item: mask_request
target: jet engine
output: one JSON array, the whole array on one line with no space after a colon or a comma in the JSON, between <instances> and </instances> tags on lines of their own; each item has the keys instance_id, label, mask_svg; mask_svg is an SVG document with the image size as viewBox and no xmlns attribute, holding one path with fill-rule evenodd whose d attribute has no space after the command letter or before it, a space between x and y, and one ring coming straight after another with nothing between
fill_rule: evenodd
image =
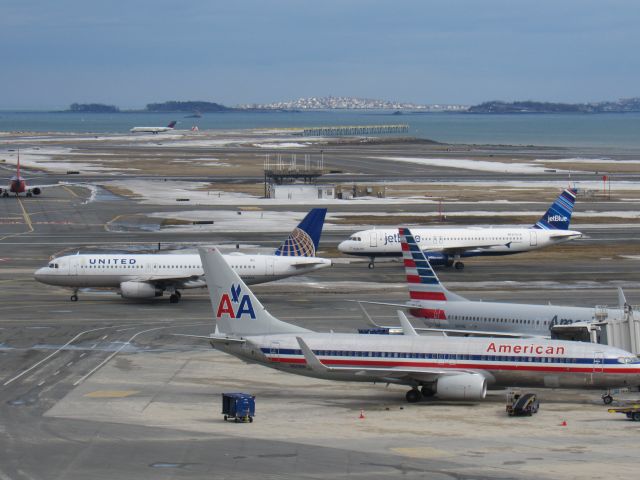
<instances>
[{"instance_id":1,"label":"jet engine","mask_svg":"<svg viewBox=\"0 0 640 480\"><path fill-rule=\"evenodd\" d=\"M445 400L480 400L486 397L487 383L486 378L478 374L457 374L459 375L442 376L437 380L435 392L438 398Z\"/></svg>"},{"instance_id":2,"label":"jet engine","mask_svg":"<svg viewBox=\"0 0 640 480\"><path fill-rule=\"evenodd\" d=\"M142 282L128 281L120 283L120 293L123 298L148 298L159 297L163 295L163 290L147 282Z\"/></svg>"},{"instance_id":3,"label":"jet engine","mask_svg":"<svg viewBox=\"0 0 640 480\"><path fill-rule=\"evenodd\" d=\"M452 263L452 258L450 261L449 255L437 252L433 252L425 251L424 253L427 258L429 262L432 266L450 266Z\"/></svg>"},{"instance_id":4,"label":"jet engine","mask_svg":"<svg viewBox=\"0 0 640 480\"><path fill-rule=\"evenodd\" d=\"M41 189L39 187L35 187L30 190L34 195L39 195L41 193Z\"/></svg>"}]
</instances>

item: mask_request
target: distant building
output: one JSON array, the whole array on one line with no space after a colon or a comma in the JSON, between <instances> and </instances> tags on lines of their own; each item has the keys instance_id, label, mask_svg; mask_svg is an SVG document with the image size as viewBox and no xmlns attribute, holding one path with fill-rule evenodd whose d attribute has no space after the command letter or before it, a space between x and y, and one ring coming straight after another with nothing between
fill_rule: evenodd
<instances>
[{"instance_id":1,"label":"distant building","mask_svg":"<svg viewBox=\"0 0 640 480\"><path fill-rule=\"evenodd\" d=\"M284 184L280 185L276 184L271 184L269 187L269 198L281 200L302 201L325 199L335 199L335 185L307 184Z\"/></svg>"}]
</instances>

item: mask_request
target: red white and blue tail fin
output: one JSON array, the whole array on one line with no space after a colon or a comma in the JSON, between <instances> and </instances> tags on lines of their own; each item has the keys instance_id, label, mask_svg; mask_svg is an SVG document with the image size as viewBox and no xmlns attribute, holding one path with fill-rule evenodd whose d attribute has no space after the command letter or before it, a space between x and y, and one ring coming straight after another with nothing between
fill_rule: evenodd
<instances>
[{"instance_id":1,"label":"red white and blue tail fin","mask_svg":"<svg viewBox=\"0 0 640 480\"><path fill-rule=\"evenodd\" d=\"M307 332L304 328L281 321L274 317L266 310L239 276L228 264L218 249L214 248L198 248L204 271L217 329L220 333L238 336L253 335L264 335L269 334Z\"/></svg>"},{"instance_id":2,"label":"red white and blue tail fin","mask_svg":"<svg viewBox=\"0 0 640 480\"><path fill-rule=\"evenodd\" d=\"M555 229L560 230L568 230L570 225L571 218L576 199L577 190L568 188L562 192L546 212L532 228L539 229L551 230Z\"/></svg>"},{"instance_id":3,"label":"red white and blue tail fin","mask_svg":"<svg viewBox=\"0 0 640 480\"><path fill-rule=\"evenodd\" d=\"M399 233L406 276L409 288L409 293L411 300L418 301L445 301L450 300L454 301L467 300L447 290L440 282L436 274L430 264L426 256L417 243L409 228L399 228Z\"/></svg>"}]
</instances>

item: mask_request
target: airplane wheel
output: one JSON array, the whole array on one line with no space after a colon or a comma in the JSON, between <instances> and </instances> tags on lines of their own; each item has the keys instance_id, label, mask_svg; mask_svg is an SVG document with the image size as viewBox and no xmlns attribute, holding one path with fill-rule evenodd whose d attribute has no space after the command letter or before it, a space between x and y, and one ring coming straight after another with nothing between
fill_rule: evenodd
<instances>
[{"instance_id":1,"label":"airplane wheel","mask_svg":"<svg viewBox=\"0 0 640 480\"><path fill-rule=\"evenodd\" d=\"M604 404L607 405L611 404L613 400L613 398L612 396L607 394L608 395L603 395L602 398Z\"/></svg>"},{"instance_id":2,"label":"airplane wheel","mask_svg":"<svg viewBox=\"0 0 640 480\"><path fill-rule=\"evenodd\" d=\"M71 295L70 299L72 302L76 302L78 301L78 297L75 293Z\"/></svg>"},{"instance_id":3,"label":"airplane wheel","mask_svg":"<svg viewBox=\"0 0 640 480\"><path fill-rule=\"evenodd\" d=\"M181 299L181 294L180 292L176 290L175 293L176 296L177 294L178 299Z\"/></svg>"},{"instance_id":4,"label":"airplane wheel","mask_svg":"<svg viewBox=\"0 0 640 480\"><path fill-rule=\"evenodd\" d=\"M369 270L370 269L373 269L375 265L374 266L374 262L370 262L368 265Z\"/></svg>"},{"instance_id":5,"label":"airplane wheel","mask_svg":"<svg viewBox=\"0 0 640 480\"><path fill-rule=\"evenodd\" d=\"M420 401L421 397L421 395L418 389L410 389L406 394L406 400L410 403L416 403Z\"/></svg>"},{"instance_id":6,"label":"airplane wheel","mask_svg":"<svg viewBox=\"0 0 640 480\"><path fill-rule=\"evenodd\" d=\"M30 193L28 193L27 192L26 197L30 197L28 198L32 197L32 194Z\"/></svg>"},{"instance_id":7,"label":"airplane wheel","mask_svg":"<svg viewBox=\"0 0 640 480\"><path fill-rule=\"evenodd\" d=\"M462 262L455 262L454 264L454 268L457 270L463 270L464 268L464 263Z\"/></svg>"},{"instance_id":8,"label":"airplane wheel","mask_svg":"<svg viewBox=\"0 0 640 480\"><path fill-rule=\"evenodd\" d=\"M180 299L180 296L174 293L175 294L171 294L169 298L170 303L178 303Z\"/></svg>"}]
</instances>

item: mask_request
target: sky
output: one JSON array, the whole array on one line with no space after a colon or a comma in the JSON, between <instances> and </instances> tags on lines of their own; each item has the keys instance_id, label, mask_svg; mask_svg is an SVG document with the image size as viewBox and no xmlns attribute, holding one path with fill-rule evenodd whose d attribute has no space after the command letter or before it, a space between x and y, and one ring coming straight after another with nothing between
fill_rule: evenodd
<instances>
[{"instance_id":1,"label":"sky","mask_svg":"<svg viewBox=\"0 0 640 480\"><path fill-rule=\"evenodd\" d=\"M273 102L313 96L353 96L429 104L438 103L475 104L489 100L527 100L585 102L640 96L640 2L633 0L441 0L367 0L227 0L108 0L0 0L0 110L65 108L72 103L100 102L135 109L152 102L171 100L207 100L229 105Z\"/></svg>"}]
</instances>

